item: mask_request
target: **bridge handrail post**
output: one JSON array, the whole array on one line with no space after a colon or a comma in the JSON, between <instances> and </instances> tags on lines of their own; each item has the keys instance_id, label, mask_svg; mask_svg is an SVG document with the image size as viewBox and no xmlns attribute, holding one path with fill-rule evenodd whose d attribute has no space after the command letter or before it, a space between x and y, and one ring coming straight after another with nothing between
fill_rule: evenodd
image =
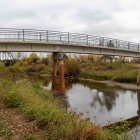
<instances>
[{"instance_id":1,"label":"bridge handrail post","mask_svg":"<svg viewBox=\"0 0 140 140\"><path fill-rule=\"evenodd\" d=\"M69 31L68 33L68 44L69 42Z\"/></svg>"},{"instance_id":2,"label":"bridge handrail post","mask_svg":"<svg viewBox=\"0 0 140 140\"><path fill-rule=\"evenodd\" d=\"M103 38L103 48L105 46L104 37Z\"/></svg>"},{"instance_id":3,"label":"bridge handrail post","mask_svg":"<svg viewBox=\"0 0 140 140\"><path fill-rule=\"evenodd\" d=\"M48 29L46 32L46 42L48 42Z\"/></svg>"},{"instance_id":4,"label":"bridge handrail post","mask_svg":"<svg viewBox=\"0 0 140 140\"><path fill-rule=\"evenodd\" d=\"M23 34L23 38L22 38L24 42L25 40L25 31L24 28L22 32Z\"/></svg>"},{"instance_id":5,"label":"bridge handrail post","mask_svg":"<svg viewBox=\"0 0 140 140\"><path fill-rule=\"evenodd\" d=\"M41 32L40 35L40 42L42 40L41 36Z\"/></svg>"},{"instance_id":6,"label":"bridge handrail post","mask_svg":"<svg viewBox=\"0 0 140 140\"><path fill-rule=\"evenodd\" d=\"M95 38L94 37L92 38L93 44L92 44L94 47L95 43Z\"/></svg>"},{"instance_id":7,"label":"bridge handrail post","mask_svg":"<svg viewBox=\"0 0 140 140\"><path fill-rule=\"evenodd\" d=\"M116 40L116 49L118 46L118 40Z\"/></svg>"},{"instance_id":8,"label":"bridge handrail post","mask_svg":"<svg viewBox=\"0 0 140 140\"><path fill-rule=\"evenodd\" d=\"M61 41L61 33L60 35L60 43Z\"/></svg>"},{"instance_id":9,"label":"bridge handrail post","mask_svg":"<svg viewBox=\"0 0 140 140\"><path fill-rule=\"evenodd\" d=\"M88 45L88 35L86 35L86 45Z\"/></svg>"},{"instance_id":10,"label":"bridge handrail post","mask_svg":"<svg viewBox=\"0 0 140 140\"><path fill-rule=\"evenodd\" d=\"M130 43L128 41L128 51L130 48Z\"/></svg>"},{"instance_id":11,"label":"bridge handrail post","mask_svg":"<svg viewBox=\"0 0 140 140\"><path fill-rule=\"evenodd\" d=\"M18 40L20 40L20 32L18 30Z\"/></svg>"}]
</instances>

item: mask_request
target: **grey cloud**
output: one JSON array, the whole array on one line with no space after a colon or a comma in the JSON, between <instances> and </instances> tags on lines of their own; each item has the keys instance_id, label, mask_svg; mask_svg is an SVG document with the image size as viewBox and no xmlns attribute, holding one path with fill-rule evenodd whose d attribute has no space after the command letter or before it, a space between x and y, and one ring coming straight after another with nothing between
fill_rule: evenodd
<instances>
[{"instance_id":1,"label":"grey cloud","mask_svg":"<svg viewBox=\"0 0 140 140\"><path fill-rule=\"evenodd\" d=\"M139 9L131 8L131 2L133 5L133 7L140 4L137 0L134 5L133 0L128 1L126 0L87 0L48 0L33 1L35 0L11 0L0 0L0 27L34 28L45 29L65 31L74 32L84 33L96 35L105 36L115 38L121 38L125 40L140 41L139 37L140 35L139 19L140 11ZM133 16L136 12L138 16Z\"/></svg>"},{"instance_id":2,"label":"grey cloud","mask_svg":"<svg viewBox=\"0 0 140 140\"><path fill-rule=\"evenodd\" d=\"M91 10L83 8L80 8L78 13L77 18L78 18L82 21L85 22L89 23L88 22L92 23L93 22L98 22L106 20L111 19L111 16L107 14L100 11Z\"/></svg>"}]
</instances>

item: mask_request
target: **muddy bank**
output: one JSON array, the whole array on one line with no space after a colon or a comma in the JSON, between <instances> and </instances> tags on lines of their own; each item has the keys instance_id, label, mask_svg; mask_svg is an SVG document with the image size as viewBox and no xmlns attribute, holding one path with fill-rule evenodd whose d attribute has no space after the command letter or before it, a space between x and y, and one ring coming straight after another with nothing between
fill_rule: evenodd
<instances>
[{"instance_id":1,"label":"muddy bank","mask_svg":"<svg viewBox=\"0 0 140 140\"><path fill-rule=\"evenodd\" d=\"M75 77L77 78L73 77L64 77L67 79L74 80L75 79L85 81L96 82L106 84L108 86L118 86L126 89L133 90L140 90L140 86L139 86L136 84L132 83L128 83L116 82L109 80L100 80L90 79ZM51 75L43 74L39 75L42 77L51 77Z\"/></svg>"},{"instance_id":2,"label":"muddy bank","mask_svg":"<svg viewBox=\"0 0 140 140\"><path fill-rule=\"evenodd\" d=\"M105 80L101 81L92 79L78 78L80 80L88 81L92 82L96 82L106 84L108 86L118 86L126 89L133 90L140 90L140 86L135 85L137 84L127 83L123 83L111 81L107 81Z\"/></svg>"}]
</instances>

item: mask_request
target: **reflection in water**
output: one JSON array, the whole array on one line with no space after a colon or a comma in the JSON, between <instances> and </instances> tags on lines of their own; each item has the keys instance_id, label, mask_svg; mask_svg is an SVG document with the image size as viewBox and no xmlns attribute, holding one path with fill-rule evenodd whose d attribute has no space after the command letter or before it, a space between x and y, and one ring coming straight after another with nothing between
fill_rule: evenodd
<instances>
[{"instance_id":1,"label":"reflection in water","mask_svg":"<svg viewBox=\"0 0 140 140\"><path fill-rule=\"evenodd\" d=\"M97 101L100 105L101 106L101 110L103 110L103 106L105 106L108 111L111 111L113 106L115 105L115 100L118 96L118 94L112 94L104 92L96 91L98 92L94 93L95 95L93 97L93 101L90 103L91 107L94 107Z\"/></svg>"},{"instance_id":2,"label":"reflection in water","mask_svg":"<svg viewBox=\"0 0 140 140\"><path fill-rule=\"evenodd\" d=\"M112 87L106 86L103 84L95 83L91 82L93 83L86 82L86 84L84 83L71 83L71 89L70 87L67 91L67 102L68 100L70 106L69 109L78 113L83 113L83 118L89 117L90 119L93 123L97 123L103 125L107 124L109 122L107 121L115 122L119 121L122 117L124 119L132 117L137 115L137 108L138 110L137 103L137 96L135 91L121 89L117 87Z\"/></svg>"},{"instance_id":3,"label":"reflection in water","mask_svg":"<svg viewBox=\"0 0 140 140\"><path fill-rule=\"evenodd\" d=\"M61 101L64 105L68 105L68 110L70 111L74 111L78 113L83 113L82 119L83 118L90 118L90 119L93 123L97 123L103 125L107 124L109 122L107 121L116 122L120 120L120 118L121 118L125 119L133 117L137 115L138 107L140 108L140 103L138 104L137 98L140 102L140 95L139 93L138 96L136 91L129 90L125 90L117 87L107 86L103 84L99 83L88 82L80 81L81 82L76 81L72 82L73 81L66 81L66 97L68 98L63 98ZM45 79L40 81L44 87L51 87L51 82L47 79L49 78L43 78Z\"/></svg>"},{"instance_id":4,"label":"reflection in water","mask_svg":"<svg viewBox=\"0 0 140 140\"><path fill-rule=\"evenodd\" d=\"M140 91L137 91L137 95L138 105L138 109L137 113L140 117Z\"/></svg>"}]
</instances>

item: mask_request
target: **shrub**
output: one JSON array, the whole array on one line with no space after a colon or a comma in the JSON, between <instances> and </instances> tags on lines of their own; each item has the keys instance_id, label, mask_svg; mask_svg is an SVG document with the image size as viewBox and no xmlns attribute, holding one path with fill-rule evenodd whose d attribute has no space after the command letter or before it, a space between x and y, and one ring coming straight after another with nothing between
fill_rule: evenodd
<instances>
[{"instance_id":1,"label":"shrub","mask_svg":"<svg viewBox=\"0 0 140 140\"><path fill-rule=\"evenodd\" d=\"M40 63L40 59L39 56L35 53L31 53L28 59L29 64L38 63L38 60Z\"/></svg>"},{"instance_id":2,"label":"shrub","mask_svg":"<svg viewBox=\"0 0 140 140\"><path fill-rule=\"evenodd\" d=\"M28 65L27 67L27 71L28 73L33 72L38 72L42 71L45 67L45 65L43 64L31 64L33 65Z\"/></svg>"},{"instance_id":3,"label":"shrub","mask_svg":"<svg viewBox=\"0 0 140 140\"><path fill-rule=\"evenodd\" d=\"M22 61L18 61L12 66L12 70L16 72L22 72L22 73L26 71L27 65L27 64L20 62Z\"/></svg>"},{"instance_id":4,"label":"shrub","mask_svg":"<svg viewBox=\"0 0 140 140\"><path fill-rule=\"evenodd\" d=\"M80 73L80 66L78 61L74 59L70 58L72 59L69 59L65 60L65 75L70 76L78 76Z\"/></svg>"},{"instance_id":5,"label":"shrub","mask_svg":"<svg viewBox=\"0 0 140 140\"><path fill-rule=\"evenodd\" d=\"M0 86L0 90L1 90L0 94L0 98L2 102L4 102L7 107L14 107L14 108L18 107L21 103L21 99L17 91L17 86L12 87L12 82L8 82L7 80L1 80L0 78L0 83L1 81Z\"/></svg>"},{"instance_id":6,"label":"shrub","mask_svg":"<svg viewBox=\"0 0 140 140\"><path fill-rule=\"evenodd\" d=\"M16 108L21 104L21 100L20 96L15 92L17 91L8 91L10 92L6 95L8 96L5 96L5 100L4 101L7 107Z\"/></svg>"},{"instance_id":7,"label":"shrub","mask_svg":"<svg viewBox=\"0 0 140 140\"><path fill-rule=\"evenodd\" d=\"M10 71L11 70L3 65L0 65L0 77L2 77L6 79L12 79L13 77L13 73Z\"/></svg>"},{"instance_id":8,"label":"shrub","mask_svg":"<svg viewBox=\"0 0 140 140\"><path fill-rule=\"evenodd\" d=\"M46 56L46 58L42 58L42 62L46 65L49 65L49 60Z\"/></svg>"}]
</instances>

